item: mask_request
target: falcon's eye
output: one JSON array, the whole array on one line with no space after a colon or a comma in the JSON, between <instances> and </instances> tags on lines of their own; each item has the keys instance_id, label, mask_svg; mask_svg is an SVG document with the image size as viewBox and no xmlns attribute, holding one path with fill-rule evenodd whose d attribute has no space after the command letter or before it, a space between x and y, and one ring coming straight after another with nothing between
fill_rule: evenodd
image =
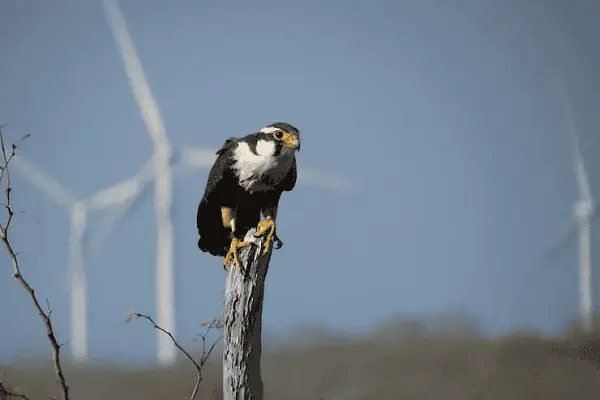
<instances>
[{"instance_id":1,"label":"falcon's eye","mask_svg":"<svg viewBox=\"0 0 600 400\"><path fill-rule=\"evenodd\" d=\"M273 135L275 139L280 140L282 140L284 136L284 133L281 131L276 131Z\"/></svg>"}]
</instances>

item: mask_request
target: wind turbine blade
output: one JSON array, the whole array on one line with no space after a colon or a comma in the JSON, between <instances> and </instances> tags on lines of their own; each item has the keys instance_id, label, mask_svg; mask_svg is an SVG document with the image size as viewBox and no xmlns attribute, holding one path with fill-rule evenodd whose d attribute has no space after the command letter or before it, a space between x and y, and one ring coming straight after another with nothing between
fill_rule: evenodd
<instances>
[{"instance_id":1,"label":"wind turbine blade","mask_svg":"<svg viewBox=\"0 0 600 400\"><path fill-rule=\"evenodd\" d=\"M509 287L507 294L507 305L512 315L522 315L524 305L518 300L519 294L526 291L537 290L535 286L540 279L540 277L545 275L550 272L556 259L565 249L568 243L573 241L577 238L578 221L574 218L565 225L555 239L546 249L542 256L526 263L519 276Z\"/></svg>"},{"instance_id":2,"label":"wind turbine blade","mask_svg":"<svg viewBox=\"0 0 600 400\"><path fill-rule=\"evenodd\" d=\"M23 174L26 179L58 204L69 207L77 201L70 192L59 184L56 180L40 169L33 164L29 162L21 155L16 155L10 163L14 163L15 169L16 172Z\"/></svg>"},{"instance_id":3,"label":"wind turbine blade","mask_svg":"<svg viewBox=\"0 0 600 400\"><path fill-rule=\"evenodd\" d=\"M137 197L146 185L151 181L154 176L154 172L155 168L153 160L149 160L135 176L106 189L100 191L87 199L86 203L91 210L100 210L117 205L121 203L125 203Z\"/></svg>"},{"instance_id":4,"label":"wind turbine blade","mask_svg":"<svg viewBox=\"0 0 600 400\"><path fill-rule=\"evenodd\" d=\"M591 199L591 193L590 186L580 145L579 136L574 117L574 111L570 102L566 87L563 82L559 80L559 84L561 88L559 92L565 125L565 127L570 137L570 142L574 157L575 165L575 171L578 185L579 201L583 202Z\"/></svg>"},{"instance_id":5,"label":"wind turbine blade","mask_svg":"<svg viewBox=\"0 0 600 400\"><path fill-rule=\"evenodd\" d=\"M311 186L338 191L346 192L351 191L353 187L351 183L344 179L333 174L320 172L312 169L304 168L299 168L298 173L298 183L305 184Z\"/></svg>"},{"instance_id":6,"label":"wind turbine blade","mask_svg":"<svg viewBox=\"0 0 600 400\"><path fill-rule=\"evenodd\" d=\"M207 167L211 167L216 159L216 150L208 148L184 148L181 152L181 163L186 166L194 168Z\"/></svg>"},{"instance_id":7,"label":"wind turbine blade","mask_svg":"<svg viewBox=\"0 0 600 400\"><path fill-rule=\"evenodd\" d=\"M547 265L559 255L564 249L569 241L573 240L576 236L577 231L578 227L578 219L573 219L566 225L556 239L544 254L537 265L533 268L541 268Z\"/></svg>"},{"instance_id":8,"label":"wind turbine blade","mask_svg":"<svg viewBox=\"0 0 600 400\"><path fill-rule=\"evenodd\" d=\"M107 14L108 22L122 57L130 85L140 110L141 116L156 147L169 145L158 106L149 86L138 56L127 28L126 23L115 1L116 0L104 0L104 5Z\"/></svg>"},{"instance_id":9,"label":"wind turbine blade","mask_svg":"<svg viewBox=\"0 0 600 400\"><path fill-rule=\"evenodd\" d=\"M589 201L591 198L591 192L587 172L586 172L584 160L581 151L578 135L575 129L573 127L573 150L575 154L576 173L578 185L579 196L580 200L585 201Z\"/></svg>"},{"instance_id":10,"label":"wind turbine blade","mask_svg":"<svg viewBox=\"0 0 600 400\"><path fill-rule=\"evenodd\" d=\"M100 223L100 227L90 242L90 251L97 252L104 243L106 239L122 218L127 214L131 212L141 204L145 197L146 189L151 185L151 180L148 180L143 186L140 192L130 198L124 203L112 208Z\"/></svg>"},{"instance_id":11,"label":"wind turbine blade","mask_svg":"<svg viewBox=\"0 0 600 400\"><path fill-rule=\"evenodd\" d=\"M91 210L102 210L128 201L141 191L142 187L142 182L132 179L120 183L112 187L105 189L100 192L93 195L88 199L88 204Z\"/></svg>"}]
</instances>

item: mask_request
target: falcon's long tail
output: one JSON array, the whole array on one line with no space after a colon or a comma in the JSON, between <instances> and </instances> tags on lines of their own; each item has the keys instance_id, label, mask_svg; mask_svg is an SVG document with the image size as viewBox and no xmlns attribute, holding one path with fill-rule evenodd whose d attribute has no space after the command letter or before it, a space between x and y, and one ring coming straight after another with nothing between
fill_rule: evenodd
<instances>
[{"instance_id":1,"label":"falcon's long tail","mask_svg":"<svg viewBox=\"0 0 600 400\"><path fill-rule=\"evenodd\" d=\"M199 204L197 214L197 226L199 237L198 246L201 251L210 253L215 256L226 256L231 242L230 229L223 226L220 206L216 205L212 205L203 200Z\"/></svg>"}]
</instances>

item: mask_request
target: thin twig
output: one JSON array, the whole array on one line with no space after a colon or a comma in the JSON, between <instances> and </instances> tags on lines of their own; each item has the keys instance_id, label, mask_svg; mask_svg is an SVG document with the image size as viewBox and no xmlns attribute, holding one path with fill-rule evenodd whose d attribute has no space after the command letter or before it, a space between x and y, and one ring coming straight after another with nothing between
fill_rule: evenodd
<instances>
[{"instance_id":1,"label":"thin twig","mask_svg":"<svg viewBox=\"0 0 600 400\"><path fill-rule=\"evenodd\" d=\"M0 400L9 400L12 398L19 398L25 400L30 400L30 398L23 394L17 393L12 392L7 390L6 389L3 385L1 381L0 384Z\"/></svg>"},{"instance_id":2,"label":"thin twig","mask_svg":"<svg viewBox=\"0 0 600 400\"><path fill-rule=\"evenodd\" d=\"M11 193L12 189L9 168L9 163L16 154L17 147L14 143L8 153L2 132L0 130L0 146L3 164L0 170L0 183L5 182L5 202L4 206L7 212L7 218L4 225L0 225L0 238L4 244L12 260L13 272L13 276L21 285L29 295L37 312L45 325L47 337L52 347L54 368L62 391L63 400L69 400L69 388L66 382L60 360L60 345L57 340L55 335L51 318L51 310L45 311L41 307L34 290L23 276L19 264L18 255L15 251L9 239L9 230L14 214L11 204ZM21 140L25 139L29 135L25 135Z\"/></svg>"},{"instance_id":3,"label":"thin twig","mask_svg":"<svg viewBox=\"0 0 600 400\"><path fill-rule=\"evenodd\" d=\"M222 325L221 320L215 319L211 321L205 321L201 324L206 327L204 334L198 334L202 341L202 351L199 364L202 369L221 338L221 336L214 341L211 346L207 350L206 345L207 341L207 337L209 333L212 329L221 329ZM192 396L192 400L198 391L202 378L200 371L198 377Z\"/></svg>"},{"instance_id":4,"label":"thin twig","mask_svg":"<svg viewBox=\"0 0 600 400\"><path fill-rule=\"evenodd\" d=\"M197 379L189 399L194 400L198 393L200 385L203 379L202 371L204 366L220 339L219 337L207 350L206 345L206 338L211 329L219 328L221 325L218 320L208 321L203 322L202 325L206 326L206 330L204 334L199 334L202 340L202 352L198 363L178 342L170 332L158 325L156 323L153 318L145 314L138 313L132 310L128 313L126 320L128 322L133 317L142 318L148 320L153 326L156 329L168 336L172 342L185 356L195 366L197 373Z\"/></svg>"}]
</instances>

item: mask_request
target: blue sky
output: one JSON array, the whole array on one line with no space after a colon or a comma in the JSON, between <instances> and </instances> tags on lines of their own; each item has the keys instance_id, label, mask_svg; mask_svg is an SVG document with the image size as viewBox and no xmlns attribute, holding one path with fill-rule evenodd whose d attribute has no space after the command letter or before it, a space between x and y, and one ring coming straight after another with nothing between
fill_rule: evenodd
<instances>
[{"instance_id":1,"label":"blue sky","mask_svg":"<svg viewBox=\"0 0 600 400\"><path fill-rule=\"evenodd\" d=\"M599 51L593 45L598 33L590 2L540 4L514 1L325 1L281 2L125 1L119 3L174 146L217 147L229 136L241 136L276 120L288 121L301 129L303 142L298 165L341 175L354 184L355 190L348 194L302 185L282 198L278 230L286 246L273 256L265 294L264 325L269 332L287 332L307 324L322 324L336 330L359 331L397 315L465 311L475 313L490 334L525 328L555 332L577 315L576 241L572 240L543 268L532 269L571 218L576 191L571 155L552 73L561 70L572 96L593 193L600 197L599 164L591 158L600 150L598 72ZM13 138L28 131L33 137L21 146L21 153L82 199L135 174L152 153L152 145L128 84L118 50L108 26L101 2L70 1L52 5L33 1L3 2L0 32L3 61L0 66L0 120ZM99 254L91 254L86 261L90 285L90 356L123 360L153 360L156 333L145 323L123 324L129 308L154 314L155 225L152 197L147 196L112 233ZM68 341L68 315L66 282L68 213L23 179L14 178L14 203L20 212L12 233L24 270L41 297L50 299L59 336ZM200 321L219 313L225 276L219 259L200 253L196 248L195 213L208 171L204 168L176 180L174 212L176 264L177 337L190 346ZM10 328L1 330L0 359L48 351L41 324L21 288L9 278L8 258L2 253L5 279L0 279L0 312ZM90 229L98 229L101 216L91 216Z\"/></svg>"}]
</instances>

